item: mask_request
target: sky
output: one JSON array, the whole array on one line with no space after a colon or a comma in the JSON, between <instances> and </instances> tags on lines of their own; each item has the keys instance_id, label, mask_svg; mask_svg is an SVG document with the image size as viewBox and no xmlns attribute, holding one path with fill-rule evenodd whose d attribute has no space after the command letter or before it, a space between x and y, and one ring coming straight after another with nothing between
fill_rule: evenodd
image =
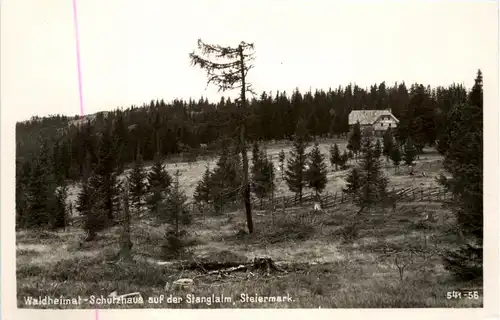
<instances>
[{"instance_id":1,"label":"sky","mask_svg":"<svg viewBox=\"0 0 500 320\"><path fill-rule=\"evenodd\" d=\"M295 0L192 0L180 1L158 0L76 0L79 31L83 105L85 114L142 104L153 99L198 98L203 96L217 102L221 96L214 87L207 87L205 72L191 66L188 54L196 48L197 40L225 45L236 45L241 41L254 42L256 52L255 68L250 71L248 78L257 92L284 90L290 92L297 86L301 91L334 88L352 83L365 87L384 81L389 85L403 81L409 84L417 82L434 86L461 83L470 88L479 68L486 74L499 72L491 67L498 48L498 4L494 1L371 1ZM29 119L33 115L63 114L70 115L80 114L75 33L72 0L1 0L1 112L16 121ZM235 98L237 92L224 94Z\"/></svg>"}]
</instances>

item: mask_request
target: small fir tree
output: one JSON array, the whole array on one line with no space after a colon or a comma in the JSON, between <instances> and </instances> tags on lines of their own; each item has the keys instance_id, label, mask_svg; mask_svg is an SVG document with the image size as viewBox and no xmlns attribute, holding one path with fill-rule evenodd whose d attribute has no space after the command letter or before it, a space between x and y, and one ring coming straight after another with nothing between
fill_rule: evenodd
<instances>
[{"instance_id":1,"label":"small fir tree","mask_svg":"<svg viewBox=\"0 0 500 320\"><path fill-rule=\"evenodd\" d=\"M353 129L350 135L348 140L348 144L347 148L351 151L353 152L356 157L361 149L361 140L362 136L361 127L359 122L356 122L353 127Z\"/></svg>"},{"instance_id":2,"label":"small fir tree","mask_svg":"<svg viewBox=\"0 0 500 320\"><path fill-rule=\"evenodd\" d=\"M292 150L290 152L290 158L288 159L286 172L285 173L285 179L290 191L294 192L299 199L300 203L302 203L302 199L303 191L306 185L305 175L306 155L305 151L307 146L305 141L299 136L297 136L294 141Z\"/></svg>"},{"instance_id":3,"label":"small fir tree","mask_svg":"<svg viewBox=\"0 0 500 320\"><path fill-rule=\"evenodd\" d=\"M399 145L395 145L392 149L390 154L390 158L393 163L394 167L395 167L395 171L398 169L400 164L402 160L402 156L401 151Z\"/></svg>"},{"instance_id":4,"label":"small fir tree","mask_svg":"<svg viewBox=\"0 0 500 320\"><path fill-rule=\"evenodd\" d=\"M275 175L274 170L274 166L272 162L266 155L262 150L260 153L258 163L254 167L252 171L253 175L252 178L254 186L254 192L256 196L260 199L260 205L262 209L262 199L270 195L274 189L274 179Z\"/></svg>"},{"instance_id":5,"label":"small fir tree","mask_svg":"<svg viewBox=\"0 0 500 320\"><path fill-rule=\"evenodd\" d=\"M285 170L285 162L286 156L284 150L282 149L279 154L279 166L281 174L281 178L282 182L284 180Z\"/></svg>"},{"instance_id":6,"label":"small fir tree","mask_svg":"<svg viewBox=\"0 0 500 320\"><path fill-rule=\"evenodd\" d=\"M325 188L327 183L327 167L325 163L325 156L321 152L319 148L319 144L316 142L314 146L308 155L308 169L305 173L305 177L309 188L315 189L316 197L319 200L319 196ZM337 158L336 166L340 160Z\"/></svg>"},{"instance_id":7,"label":"small fir tree","mask_svg":"<svg viewBox=\"0 0 500 320\"><path fill-rule=\"evenodd\" d=\"M363 135L361 152L362 150L362 157L358 169L359 167L360 186L354 197L355 202L360 209L358 213L360 213L366 208L371 208L378 204L383 204L387 195L387 186L388 182L387 178L383 175L381 163L374 146L372 134L366 130Z\"/></svg>"},{"instance_id":8,"label":"small fir tree","mask_svg":"<svg viewBox=\"0 0 500 320\"><path fill-rule=\"evenodd\" d=\"M358 191L360 187L361 183L359 168L355 167L350 170L350 171L346 179L346 188L343 188L343 192L347 193L349 195L355 195Z\"/></svg>"},{"instance_id":9,"label":"small fir tree","mask_svg":"<svg viewBox=\"0 0 500 320\"><path fill-rule=\"evenodd\" d=\"M386 157L386 161L389 161L392 151L394 147L394 139L391 130L386 130L383 136L383 155Z\"/></svg>"},{"instance_id":10,"label":"small fir tree","mask_svg":"<svg viewBox=\"0 0 500 320\"><path fill-rule=\"evenodd\" d=\"M409 166L413 165L415 159L417 154L417 150L413 143L411 139L408 139L404 147L403 159L406 165Z\"/></svg>"},{"instance_id":11,"label":"small fir tree","mask_svg":"<svg viewBox=\"0 0 500 320\"><path fill-rule=\"evenodd\" d=\"M145 182L146 176L143 165L141 153L137 153L136 161L134 163L133 168L129 176L129 181L130 203L137 211L141 210L144 203L146 192L146 188L147 186Z\"/></svg>"},{"instance_id":12,"label":"small fir tree","mask_svg":"<svg viewBox=\"0 0 500 320\"><path fill-rule=\"evenodd\" d=\"M152 167L151 170L147 175L147 193L146 202L150 210L156 213L158 212L161 203L164 198L168 194L172 179L166 170L160 157L157 155L155 159L155 162Z\"/></svg>"},{"instance_id":13,"label":"small fir tree","mask_svg":"<svg viewBox=\"0 0 500 320\"><path fill-rule=\"evenodd\" d=\"M195 188L195 190L193 196L194 200L199 203L208 203L210 199L211 189L210 185L211 179L211 172L208 165L207 165L204 173L201 180L198 183Z\"/></svg>"},{"instance_id":14,"label":"small fir tree","mask_svg":"<svg viewBox=\"0 0 500 320\"><path fill-rule=\"evenodd\" d=\"M338 170L338 166L341 165L341 161L342 161L338 145L335 142L335 144L330 146L330 161L331 165L335 167L335 170Z\"/></svg>"},{"instance_id":15,"label":"small fir tree","mask_svg":"<svg viewBox=\"0 0 500 320\"><path fill-rule=\"evenodd\" d=\"M182 228L190 224L192 220L190 213L186 204L187 198L183 191L181 190L179 182L180 173L178 170L175 174L171 191L166 199L164 208L165 208L159 217L161 221L168 224L168 226L165 234L166 238L166 242L163 247L164 253L167 255L173 254L176 258L183 252L184 246L181 238L186 234L186 231Z\"/></svg>"}]
</instances>

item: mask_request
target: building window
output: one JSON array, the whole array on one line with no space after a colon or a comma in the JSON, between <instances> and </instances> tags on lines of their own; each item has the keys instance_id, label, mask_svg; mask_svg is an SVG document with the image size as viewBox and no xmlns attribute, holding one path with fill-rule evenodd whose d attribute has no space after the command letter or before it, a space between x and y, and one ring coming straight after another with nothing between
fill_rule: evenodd
<instances>
[{"instance_id":1,"label":"building window","mask_svg":"<svg viewBox=\"0 0 500 320\"><path fill-rule=\"evenodd\" d=\"M389 123L389 127L391 127L391 123Z\"/></svg>"},{"instance_id":2,"label":"building window","mask_svg":"<svg viewBox=\"0 0 500 320\"><path fill-rule=\"evenodd\" d=\"M383 123L379 124L381 125L382 128L384 124Z\"/></svg>"}]
</instances>

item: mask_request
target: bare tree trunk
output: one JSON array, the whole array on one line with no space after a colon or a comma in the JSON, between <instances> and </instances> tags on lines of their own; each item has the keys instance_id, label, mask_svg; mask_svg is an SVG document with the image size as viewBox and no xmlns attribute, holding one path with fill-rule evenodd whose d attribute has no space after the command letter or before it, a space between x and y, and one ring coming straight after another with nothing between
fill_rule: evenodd
<instances>
[{"instance_id":1,"label":"bare tree trunk","mask_svg":"<svg viewBox=\"0 0 500 320\"><path fill-rule=\"evenodd\" d=\"M240 135L240 140L242 157L243 167L243 195L246 214L247 224L248 229L250 234L254 232L252 217L252 211L250 197L249 170L249 164L247 152L246 147L245 134L246 136L245 127L245 120L242 116ZM244 64L243 48L241 45L237 48L239 49L241 77L242 84L241 89L241 97L242 113L246 112L245 111L246 103L246 78Z\"/></svg>"}]
</instances>

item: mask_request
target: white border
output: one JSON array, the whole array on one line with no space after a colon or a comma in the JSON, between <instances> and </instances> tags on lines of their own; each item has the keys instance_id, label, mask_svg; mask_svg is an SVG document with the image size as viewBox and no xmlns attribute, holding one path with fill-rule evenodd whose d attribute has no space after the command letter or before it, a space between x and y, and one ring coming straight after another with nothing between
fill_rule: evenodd
<instances>
[{"instance_id":1,"label":"white border","mask_svg":"<svg viewBox=\"0 0 500 320\"><path fill-rule=\"evenodd\" d=\"M488 52L488 66L483 67L484 85L484 155L484 222L484 273L485 277L484 295L484 308L478 309L285 309L281 310L273 309L260 310L254 309L187 310L141 309L113 310L99 310L99 319L164 319L168 317L176 318L181 316L188 319L196 319L200 317L213 317L219 319L253 319L264 316L274 316L285 317L289 319L316 318L330 319L334 316L341 319L354 317L358 318L370 316L382 319L449 319L499 319L499 241L498 197L499 133L499 91L498 19L496 39L484 39L484 41L497 41L497 52ZM1 245L1 319L12 319L96 319L95 310L34 310L16 309L15 243L15 194L14 190L15 180L15 119L14 114L17 107L1 105L1 213L0 217ZM1 82L8 81L2 72Z\"/></svg>"}]
</instances>

